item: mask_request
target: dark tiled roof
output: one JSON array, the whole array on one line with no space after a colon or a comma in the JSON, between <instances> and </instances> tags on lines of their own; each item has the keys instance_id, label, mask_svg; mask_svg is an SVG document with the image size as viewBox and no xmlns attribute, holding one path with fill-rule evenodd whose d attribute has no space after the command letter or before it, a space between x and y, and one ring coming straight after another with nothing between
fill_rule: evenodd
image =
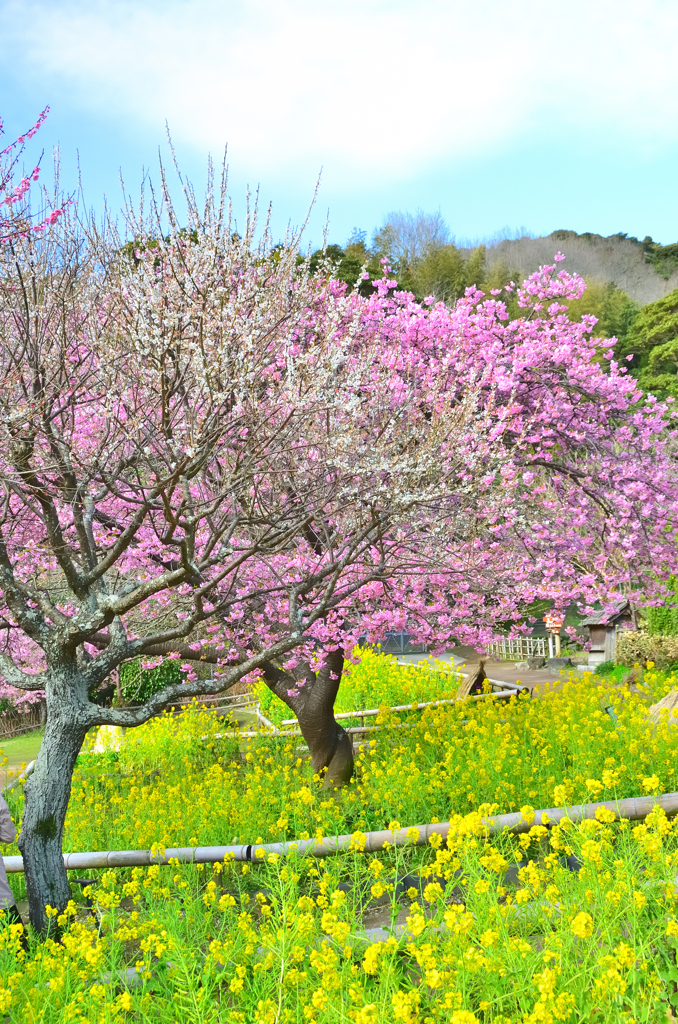
<instances>
[{"instance_id":1,"label":"dark tiled roof","mask_svg":"<svg viewBox=\"0 0 678 1024\"><path fill-rule=\"evenodd\" d=\"M582 620L580 626L607 625L614 623L614 621L626 612L631 612L627 598L613 603L612 607L616 610L605 613L602 610Z\"/></svg>"}]
</instances>

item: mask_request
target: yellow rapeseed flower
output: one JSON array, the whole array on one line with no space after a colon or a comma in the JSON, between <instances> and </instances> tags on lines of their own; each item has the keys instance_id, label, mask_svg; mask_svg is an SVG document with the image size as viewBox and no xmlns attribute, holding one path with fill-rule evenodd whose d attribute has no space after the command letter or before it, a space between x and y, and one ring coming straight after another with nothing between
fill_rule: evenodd
<instances>
[{"instance_id":1,"label":"yellow rapeseed flower","mask_svg":"<svg viewBox=\"0 0 678 1024\"><path fill-rule=\"evenodd\" d=\"M590 937L593 931L593 920L590 914L582 912L574 917L571 923L570 927L573 934L582 939Z\"/></svg>"}]
</instances>

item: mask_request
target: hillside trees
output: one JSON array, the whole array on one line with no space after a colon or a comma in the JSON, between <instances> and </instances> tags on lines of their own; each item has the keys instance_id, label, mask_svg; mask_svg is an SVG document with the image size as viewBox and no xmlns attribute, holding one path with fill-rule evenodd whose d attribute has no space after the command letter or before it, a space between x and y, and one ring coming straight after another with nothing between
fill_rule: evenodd
<instances>
[{"instance_id":1,"label":"hillside trees","mask_svg":"<svg viewBox=\"0 0 678 1024\"><path fill-rule=\"evenodd\" d=\"M309 261L309 269L312 275L326 275L346 285L349 290L357 289L362 295L369 295L375 290L372 281L382 277L382 269L377 254L367 249L363 233L354 234L343 248L333 243L313 252Z\"/></svg>"},{"instance_id":2,"label":"hillside trees","mask_svg":"<svg viewBox=\"0 0 678 1024\"><path fill-rule=\"evenodd\" d=\"M660 276L667 280L678 271L678 243L672 243L665 245L654 242L650 236L646 236L640 244L645 254L646 261L652 265Z\"/></svg>"},{"instance_id":3,"label":"hillside trees","mask_svg":"<svg viewBox=\"0 0 678 1024\"><path fill-rule=\"evenodd\" d=\"M401 211L392 211L386 216L382 225L375 233L373 243L374 249L387 258L393 267L412 268L429 254L450 244L451 240L449 228L439 211L430 214L418 209L415 214Z\"/></svg>"},{"instance_id":4,"label":"hillside trees","mask_svg":"<svg viewBox=\"0 0 678 1024\"><path fill-rule=\"evenodd\" d=\"M484 272L484 247L480 246L466 259L452 241L449 228L439 212L427 214L419 210L414 214L394 210L387 215L382 226L374 235L373 253L387 261L400 287L412 292L419 301L429 296L452 305L471 286L481 286Z\"/></svg>"},{"instance_id":5,"label":"hillside trees","mask_svg":"<svg viewBox=\"0 0 678 1024\"><path fill-rule=\"evenodd\" d=\"M409 287L420 300L431 295L437 300L451 305L464 294L466 288L474 286L481 287L483 282L484 246L479 246L466 261L453 243L432 250L405 272L399 275L399 282L404 287Z\"/></svg>"},{"instance_id":6,"label":"hillside trees","mask_svg":"<svg viewBox=\"0 0 678 1024\"><path fill-rule=\"evenodd\" d=\"M596 317L595 335L606 338L615 338L622 344L632 328L640 308L622 289L617 288L614 284L602 282L587 278L586 283L587 287L583 297L567 302L569 318L575 322L585 315L592 315Z\"/></svg>"},{"instance_id":7,"label":"hillside trees","mask_svg":"<svg viewBox=\"0 0 678 1024\"><path fill-rule=\"evenodd\" d=\"M354 233L344 248L333 244L313 252L310 263L311 271L317 274L321 270L351 288L357 287L362 296L373 294L375 281L382 276L385 263L397 288L411 292L419 302L429 296L452 305L469 287L483 285L485 246L480 246L466 259L451 241L448 227L440 214L406 213L396 211L388 215L380 229L375 233L372 247L368 249L362 232Z\"/></svg>"},{"instance_id":8,"label":"hillside trees","mask_svg":"<svg viewBox=\"0 0 678 1024\"><path fill-rule=\"evenodd\" d=\"M619 348L619 358L626 358L633 374L637 376L640 386L652 393L662 396L678 397L678 290L674 290L665 297L642 308Z\"/></svg>"},{"instance_id":9,"label":"hillside trees","mask_svg":"<svg viewBox=\"0 0 678 1024\"><path fill-rule=\"evenodd\" d=\"M627 294L631 300L641 306L657 300L678 286L678 274L671 258L672 246L658 247L648 239L643 242L620 233L605 237L588 232L579 235L574 231L558 230L545 237L506 238L487 246L486 268L490 274L497 263L502 263L510 270L512 278L518 281L536 271L540 265L550 262L554 251L560 249L567 258L569 268L589 280L607 284L612 283Z\"/></svg>"},{"instance_id":10,"label":"hillside trees","mask_svg":"<svg viewBox=\"0 0 678 1024\"><path fill-rule=\"evenodd\" d=\"M620 344L616 349L617 355L622 351L627 337L632 328L640 309L639 305L631 300L625 291L608 282L585 276L586 289L580 297L562 301L572 322L579 322L583 316L594 316L597 322L594 329L595 336L608 339L615 337ZM479 285L485 293L498 294L506 304L508 315L512 318L521 318L523 313L513 285L522 278L520 273L508 265L504 259L498 259L478 277ZM475 257L476 250L468 262ZM483 246L483 258L486 253Z\"/></svg>"}]
</instances>

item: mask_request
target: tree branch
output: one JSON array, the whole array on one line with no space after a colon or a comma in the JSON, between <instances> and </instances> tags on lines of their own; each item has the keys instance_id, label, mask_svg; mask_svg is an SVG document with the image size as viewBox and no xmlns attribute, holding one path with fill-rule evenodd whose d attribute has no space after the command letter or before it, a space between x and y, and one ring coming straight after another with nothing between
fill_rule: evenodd
<instances>
[{"instance_id":1,"label":"tree branch","mask_svg":"<svg viewBox=\"0 0 678 1024\"><path fill-rule=\"evenodd\" d=\"M154 695L139 709L100 708L92 704L88 705L87 713L90 726L101 725L117 725L125 727L134 727L143 724L156 715L173 702L188 698L221 693L235 685L245 675L263 666L269 659L279 657L294 649L302 640L301 635L287 637L258 654L239 660L235 666L219 679L200 680L190 683L173 684Z\"/></svg>"},{"instance_id":2,"label":"tree branch","mask_svg":"<svg viewBox=\"0 0 678 1024\"><path fill-rule=\"evenodd\" d=\"M45 681L46 673L42 672L36 675L28 674L19 669L7 655L0 653L0 672L8 683L13 686L26 691L37 690L41 690L45 688Z\"/></svg>"}]
</instances>

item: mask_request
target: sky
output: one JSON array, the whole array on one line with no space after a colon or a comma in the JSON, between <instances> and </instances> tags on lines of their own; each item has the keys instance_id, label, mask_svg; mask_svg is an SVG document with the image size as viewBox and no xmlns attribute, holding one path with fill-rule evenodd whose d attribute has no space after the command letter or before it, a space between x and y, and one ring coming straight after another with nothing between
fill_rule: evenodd
<instances>
[{"instance_id":1,"label":"sky","mask_svg":"<svg viewBox=\"0 0 678 1024\"><path fill-rule=\"evenodd\" d=\"M566 5L533 0L342 0L341 4L307 0L0 0L0 111L8 138L26 130L47 103L51 109L47 122L32 144L31 155L60 146L63 187L76 187L78 159L86 200L96 209L120 207L120 173L134 195L145 171L157 179L158 153L168 160L167 126L183 173L201 190L209 153L219 162L228 146L229 186L237 211L242 211L247 188L258 189L263 204L273 203L274 231L304 222L311 208L307 238L317 244L327 222L329 240L343 244L355 226L371 235L392 210L440 210L458 240L478 240L524 228L540 236L557 228L652 237L664 244L678 240L678 4L671 0L570 0Z\"/></svg>"}]
</instances>

